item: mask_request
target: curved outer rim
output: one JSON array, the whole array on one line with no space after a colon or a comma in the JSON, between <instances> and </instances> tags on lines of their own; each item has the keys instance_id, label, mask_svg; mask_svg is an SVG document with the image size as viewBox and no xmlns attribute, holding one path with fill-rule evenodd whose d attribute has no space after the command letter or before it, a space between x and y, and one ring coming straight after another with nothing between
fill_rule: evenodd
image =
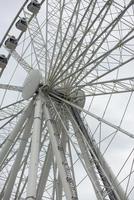
<instances>
[{"instance_id":1,"label":"curved outer rim","mask_svg":"<svg viewBox=\"0 0 134 200\"><path fill-rule=\"evenodd\" d=\"M12 28L15 24L17 19L23 11L23 10L27 5L30 1L31 3L31 0L25 0L24 4L23 4L13 20L11 24L5 34L0 43L0 49L3 45L4 47L4 44L5 40L12 29ZM29 25L29 24L35 15L30 12L29 10L29 13L31 13L31 16L28 20L27 24ZM24 32L21 31L19 35L17 36L19 37L16 37L18 41L20 40ZM11 55L12 55L12 52L9 52L7 56L7 60L9 60ZM42 5L43 4L45 0L41 0L40 5ZM1 72L0 77L2 74ZM3 69L2 73L4 71Z\"/></svg>"}]
</instances>

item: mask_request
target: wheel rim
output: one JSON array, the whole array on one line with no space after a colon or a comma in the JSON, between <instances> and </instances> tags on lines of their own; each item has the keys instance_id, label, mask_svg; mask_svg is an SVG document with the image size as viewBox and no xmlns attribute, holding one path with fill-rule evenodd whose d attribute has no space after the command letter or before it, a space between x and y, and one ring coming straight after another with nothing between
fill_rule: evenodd
<instances>
[{"instance_id":1,"label":"wheel rim","mask_svg":"<svg viewBox=\"0 0 134 200\"><path fill-rule=\"evenodd\" d=\"M105 1L91 0L90 2L84 1L50 1L41 1L41 8L37 15L34 15L26 9L30 1L26 1L20 10L12 24L8 32L4 37L1 44L1 51L4 51L8 58L8 64L5 69L1 72L1 126L0 130L1 134L1 152L8 140L8 138L18 121L29 101L36 102L30 110L31 114L26 114L29 122L25 121L20 125L12 144L10 143L8 151L4 155L1 165L1 198L6 199L5 191L11 191L10 199L19 198L25 198L29 196L28 192L30 185L33 180L27 177L31 177L29 169L39 157L38 174L35 169L35 174L37 173L36 183L34 186L37 190L36 198L61 199L70 198L70 194L79 199L91 197L93 199L132 199L134 193L133 188L133 159L134 155L133 148L133 125L132 121L133 111L133 86L134 78L132 66L133 58L133 1ZM23 88L23 83L28 73L34 69L40 71L43 77L37 89L32 96L32 100L24 101L21 96ZM21 161L21 168L18 168L14 187L12 188L9 174L17 155L17 150L19 145L23 139L25 130L31 130L28 140L24 149L24 154ZM65 170L66 163L63 163L63 179L62 181L58 160L59 153L54 151L53 134L53 129L58 131L60 135L54 136L55 140L60 142L59 148L65 150L60 155L62 159L67 162L68 171ZM18 44L15 50L11 51L5 48L4 42L13 32L18 40ZM41 142L36 149L36 157L32 156L32 145L31 140L35 132L38 132L41 128ZM27 31L23 33L16 29L15 24L19 16L27 18L28 24ZM83 133L85 132L80 125L80 120L88 130L93 147ZM68 172L72 182L66 181L70 188L68 193L68 186L64 186L64 173ZM50 117L54 120L50 129L45 117L48 109ZM110 181L110 177L111 173L109 168L103 164L102 154L115 175ZM41 111L37 113L35 104L38 102L38 98L41 98ZM49 173L49 177L45 177L44 183L41 178L44 168ZM36 125L35 115L40 113L41 123ZM101 177L100 173L103 173L112 186L106 186L107 182ZM41 192L41 184L45 185L46 180L46 186L42 197L38 196ZM83 189L85 185L89 185L89 191L83 193ZM80 103L81 99L86 99L85 103ZM40 128L35 131L33 126ZM43 165L46 161L48 168ZM99 166L102 168L97 168L96 161ZM86 148L86 152L84 156L84 148ZM46 157L54 157L50 160ZM80 94L80 96L74 95L76 93ZM31 157L34 158L32 163ZM47 169L51 167L50 171Z\"/></svg>"}]
</instances>

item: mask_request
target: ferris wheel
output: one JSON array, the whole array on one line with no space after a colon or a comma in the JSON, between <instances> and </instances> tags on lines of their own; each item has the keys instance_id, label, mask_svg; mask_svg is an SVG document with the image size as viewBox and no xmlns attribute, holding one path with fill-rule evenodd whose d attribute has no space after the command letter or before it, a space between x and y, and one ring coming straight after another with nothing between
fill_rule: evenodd
<instances>
[{"instance_id":1,"label":"ferris wheel","mask_svg":"<svg viewBox=\"0 0 134 200\"><path fill-rule=\"evenodd\" d=\"M0 200L20 200L24 199L31 200L66 200L134 200L134 194L134 79L134 0L42 0L38 1L34 0L26 0L20 9L9 27L0 44L0 149Z\"/></svg>"}]
</instances>

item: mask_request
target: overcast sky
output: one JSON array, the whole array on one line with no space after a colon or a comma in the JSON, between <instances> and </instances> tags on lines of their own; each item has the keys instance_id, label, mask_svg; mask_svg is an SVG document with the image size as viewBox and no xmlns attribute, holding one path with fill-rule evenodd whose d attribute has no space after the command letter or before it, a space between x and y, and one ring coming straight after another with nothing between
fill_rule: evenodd
<instances>
[{"instance_id":1,"label":"overcast sky","mask_svg":"<svg viewBox=\"0 0 134 200\"><path fill-rule=\"evenodd\" d=\"M0 0L0 28L0 40L2 39L5 33L12 21L22 4L23 4L24 0ZM89 196L87 199L87 196L84 196L85 193L83 189L83 199L79 199L82 200L89 200ZM119 154L123 155L122 152L124 150L120 150L119 148ZM115 162L117 161L115 160L119 158L114 158L116 159L112 161ZM95 200L93 199L92 198L92 193L91 195L91 200ZM124 140L125 142L125 139ZM84 189L84 186L83 187Z\"/></svg>"},{"instance_id":2,"label":"overcast sky","mask_svg":"<svg viewBox=\"0 0 134 200\"><path fill-rule=\"evenodd\" d=\"M12 21L20 8L24 1L25 0L1 0L0 3L1 3L0 6L0 41L1 41L8 28L12 22ZM87 196L87 192L86 193L85 190L85 187L87 183L85 179L81 187L83 187L83 191L82 189L80 195L81 196L84 198L80 200L89 200L89 198L93 200L95 200L91 191L91 189L89 190L86 190L87 191L88 191L88 198ZM78 174L81 174L79 170L79 165L78 168ZM82 177L84 175L83 173ZM80 176L81 178L81 175Z\"/></svg>"},{"instance_id":3,"label":"overcast sky","mask_svg":"<svg viewBox=\"0 0 134 200\"><path fill-rule=\"evenodd\" d=\"M12 21L18 11L20 7L24 1L22 0L1 0L0 3L0 25L1 23L0 30L0 41L1 39Z\"/></svg>"}]
</instances>

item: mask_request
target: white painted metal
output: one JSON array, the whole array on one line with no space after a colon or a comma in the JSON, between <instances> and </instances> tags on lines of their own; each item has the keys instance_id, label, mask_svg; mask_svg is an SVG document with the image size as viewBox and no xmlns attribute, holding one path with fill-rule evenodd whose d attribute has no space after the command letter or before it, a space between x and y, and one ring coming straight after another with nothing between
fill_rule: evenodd
<instances>
[{"instance_id":1,"label":"white painted metal","mask_svg":"<svg viewBox=\"0 0 134 200\"><path fill-rule=\"evenodd\" d=\"M63 192L63 187L60 175L59 171L58 173L58 177L56 181L56 196L57 200L62 200ZM61 134L60 132L61 137L61 141L64 151L65 154L67 154L67 150L68 138L66 133L64 129L63 129L61 124L59 120L59 126L61 126L60 130L61 128ZM74 177L72 176L73 178L74 184L76 185ZM71 171L73 171L73 166L71 166ZM70 154L69 156L71 156ZM71 174L73 175L73 173ZM76 192L77 194L77 191Z\"/></svg>"},{"instance_id":2,"label":"white painted metal","mask_svg":"<svg viewBox=\"0 0 134 200\"><path fill-rule=\"evenodd\" d=\"M95 163L96 162L99 167L99 164L102 170L102 176L106 176L107 180L108 180L111 191L113 191L114 192L116 196L115 198L119 200L123 200L122 199L126 200L126 197L124 192L122 188L119 184L115 177L115 176L112 171L108 164L105 160L99 149L96 144L94 140L93 141L90 135L85 128L86 133L82 132L82 131L79 127L79 129L81 133L81 135L85 136L86 142L88 146L89 150L90 148L91 154L92 152L94 157L93 160L95 157L94 165Z\"/></svg>"},{"instance_id":3,"label":"white painted metal","mask_svg":"<svg viewBox=\"0 0 134 200\"><path fill-rule=\"evenodd\" d=\"M42 166L42 171L40 177L39 184L38 182L37 194L36 198L39 200L41 200L44 192L45 188L48 178L48 177L52 163L52 149L51 144L49 144L48 149L46 153L46 156L43 167Z\"/></svg>"},{"instance_id":4,"label":"white painted metal","mask_svg":"<svg viewBox=\"0 0 134 200\"><path fill-rule=\"evenodd\" d=\"M15 49L12 53L12 57L17 61L26 72L30 72L30 71L34 69L25 61L21 55L20 56L16 50Z\"/></svg>"},{"instance_id":5,"label":"white painted metal","mask_svg":"<svg viewBox=\"0 0 134 200\"><path fill-rule=\"evenodd\" d=\"M3 138L11 132L2 144L2 150L0 156L0 160L2 167L1 181L3 181L2 192L5 191L4 200L16 198L24 200L27 186L27 199L45 199L47 198L55 200L69 199L78 199L76 188L75 176L78 176L73 169L74 162L71 148L66 152L65 146L70 143L76 146L81 153L81 158L78 156L88 176L91 181L98 200L112 199L114 198L107 195L109 188L115 195L118 200L127 200L131 192L127 192L133 170L133 162L127 182L126 191L123 191L97 145L99 145L90 138L84 136L89 133L82 131L78 122L72 115L65 119L68 114L65 104L77 109L79 117L79 111L88 115L99 124L105 124L110 129L124 134L117 134L120 136L129 136L128 139L134 138L134 135L120 127L127 110L127 105L118 127L105 119L105 108L102 117L89 111L88 109L84 107L86 97L90 101L90 96L93 97L101 95L110 94L112 99L112 94L116 94L130 92L134 91L133 77L123 78L123 74L119 69L124 67L131 75L131 71L127 70L127 66L131 67L131 63L133 60L134 51L131 47L133 42L133 12L134 0L116 1L90 0L90 2L83 0L76 1L72 0L67 1L63 0L42 0L36 1L26 0L16 16L1 42L0 47L6 42L8 54L7 62L12 55L16 62L28 73L33 69L40 70L32 76L30 75L25 84L22 95L25 100L36 96L40 92L38 87L41 80L38 74L41 72L45 81L44 85L48 84L47 90L44 89L45 95L50 95L55 102L54 107L45 99L44 108L41 108L42 104L40 97L35 100L35 115L32 139L32 146L28 143L29 150L28 155L24 158L23 153L26 143L21 140L19 149L15 161L13 160L15 156L19 141L18 135L22 132L26 133L30 128L30 124L27 120L32 113L33 109L33 104L25 111L12 132L11 131L17 117L14 113L17 109L19 114L18 106L14 105L11 110L7 103L5 112L1 109L0 123L9 118L8 122L1 126L2 134ZM5 90L5 97L7 92L22 91L22 87L15 86L11 84L12 80L7 84L0 84L0 89ZM21 26L17 27L22 31L14 31L15 25L23 15L27 20L27 27ZM11 190L17 178L20 163L23 158L24 166L19 181L18 186L14 185L15 191ZM27 175L29 163L29 154L31 155L28 184L27 179L23 176ZM42 141L43 135L49 129L49 137ZM42 148L49 148L48 149L42 160ZM41 118L42 110L45 115L45 120ZM9 67L7 65L0 63L0 67ZM42 11L45 12L45 19L42 19ZM100 130L99 146L102 143ZM64 130L67 137L62 140ZM51 172L50 168L53 168L53 177L51 177ZM13 31L15 34L15 38L11 36ZM1 104L7 99L3 97ZM10 41L10 35L15 43ZM36 177L39 168L39 178ZM51 188L51 194L46 190ZM1 70L0 75L5 75ZM70 136L70 129L71 131L73 139ZM50 186L46 185L50 180ZM63 189L66 196L63 197ZM44 196L47 192L49 197ZM62 124L65 130L61 129ZM10 172L10 165L13 165ZM15 72L19 72L18 67ZM106 107L103 103L101 107ZM71 164L70 170L68 163ZM26 34L22 33L27 30ZM114 72L116 76L112 76ZM111 145L108 144L107 149ZM37 164L40 160L40 165ZM39 10L41 10L38 17ZM84 127L86 125L82 122ZM69 161L67 162L66 156Z\"/></svg>"},{"instance_id":6,"label":"white painted metal","mask_svg":"<svg viewBox=\"0 0 134 200\"><path fill-rule=\"evenodd\" d=\"M80 131L77 131L75 127L76 125L74 126L74 130L76 130L75 132L76 132L78 142L81 152L81 156L83 160L84 160L88 175L89 176L95 191L96 196L98 200L104 200L105 198L103 191L101 187L101 183L99 181L99 177L98 177L96 172L95 169L94 163L91 156L87 151L87 147L85 145L83 141L83 139L80 133L78 132ZM75 123L74 120L73 123Z\"/></svg>"},{"instance_id":7,"label":"white painted metal","mask_svg":"<svg viewBox=\"0 0 134 200\"><path fill-rule=\"evenodd\" d=\"M57 199L55 200L62 200L62 194L63 190L62 183L60 176L60 174L58 175L57 186L57 193L56 197Z\"/></svg>"},{"instance_id":8,"label":"white painted metal","mask_svg":"<svg viewBox=\"0 0 134 200\"><path fill-rule=\"evenodd\" d=\"M27 190L27 195L26 199L33 200L33 198L36 198L37 180L38 165L39 157L40 139L41 126L42 108L42 102L40 96L37 96L36 102L35 105L35 110L34 117L33 128L32 139L31 150L30 163L28 179Z\"/></svg>"},{"instance_id":9,"label":"white painted metal","mask_svg":"<svg viewBox=\"0 0 134 200\"><path fill-rule=\"evenodd\" d=\"M115 176L107 162L105 160L103 156L97 147L97 146L94 141L94 145L93 143L95 149L96 149L97 156L99 160L100 164L101 162L102 167L110 181L112 186L111 188L112 188L114 192L115 190L115 192L120 200L124 199L125 200L126 200L125 194L117 179L116 180Z\"/></svg>"},{"instance_id":10,"label":"white painted metal","mask_svg":"<svg viewBox=\"0 0 134 200\"><path fill-rule=\"evenodd\" d=\"M60 146L59 148L58 142L56 138L57 133L58 134L56 129L54 127L53 120L51 119L49 111L45 102L44 108L44 112L45 118L49 132L50 139L52 146L54 156L55 154L57 164L62 182L65 193L67 199L70 200L74 198L78 199L76 198L78 197L74 197L72 192L71 187L68 181L67 180L67 175L65 167L66 162L62 151L60 151Z\"/></svg>"},{"instance_id":11,"label":"white painted metal","mask_svg":"<svg viewBox=\"0 0 134 200\"><path fill-rule=\"evenodd\" d=\"M79 127L78 126L76 122L69 111L70 117L69 117L74 129L77 139L82 155L82 159L84 159L85 165L87 169L88 176L89 176L95 190L97 199L100 200L104 200L103 196L103 192L97 176L95 171L95 167L91 157L87 151L87 149L83 141L83 138L81 134L80 133ZM67 129L65 124L64 123L64 122L60 116L58 112L58 111L53 103L54 102L51 102L60 120L62 125L65 130L67 135L69 135L69 131Z\"/></svg>"},{"instance_id":12,"label":"white painted metal","mask_svg":"<svg viewBox=\"0 0 134 200\"><path fill-rule=\"evenodd\" d=\"M5 189L5 193L3 199L4 200L10 199L11 197L11 193L13 189L15 182L20 166L22 160L23 154L25 150L27 142L31 132L31 129L33 121L33 117L31 114L31 117L27 119L26 126L25 124L25 129L23 135L21 139L21 141L17 154L17 156L16 156L14 164L13 163L12 167L9 177L7 185Z\"/></svg>"},{"instance_id":13,"label":"white painted metal","mask_svg":"<svg viewBox=\"0 0 134 200\"><path fill-rule=\"evenodd\" d=\"M84 108L85 102L85 95L84 91L78 89L78 90L75 91L71 93L70 98L71 96L71 101L82 108Z\"/></svg>"},{"instance_id":14,"label":"white painted metal","mask_svg":"<svg viewBox=\"0 0 134 200\"><path fill-rule=\"evenodd\" d=\"M14 140L18 134L22 127L26 119L28 118L32 111L33 107L33 102L32 100L22 114L16 125L13 130L9 136L6 140L6 141L3 146L0 153L0 165L2 164L3 160L7 153L11 145L13 144Z\"/></svg>"},{"instance_id":15,"label":"white painted metal","mask_svg":"<svg viewBox=\"0 0 134 200\"><path fill-rule=\"evenodd\" d=\"M4 84L0 84L0 89L9 90L15 91L18 92L22 92L23 87L16 86L12 85Z\"/></svg>"},{"instance_id":16,"label":"white painted metal","mask_svg":"<svg viewBox=\"0 0 134 200\"><path fill-rule=\"evenodd\" d=\"M100 121L108 125L109 126L110 126L115 129L123 133L124 134L125 134L130 137L134 139L134 134L130 133L127 131L111 123L107 121L102 118L98 117L97 115L90 112L85 109L84 109L77 105L69 101L58 96L54 94L52 95L61 100L69 105L70 105L75 108L79 110L84 112L85 113L98 120L99 121Z\"/></svg>"},{"instance_id":17,"label":"white painted metal","mask_svg":"<svg viewBox=\"0 0 134 200\"><path fill-rule=\"evenodd\" d=\"M28 75L25 80L23 86L22 95L23 99L27 100L28 99L33 96L36 91L38 88L41 81L41 73L37 70L32 70Z\"/></svg>"},{"instance_id":18,"label":"white painted metal","mask_svg":"<svg viewBox=\"0 0 134 200\"><path fill-rule=\"evenodd\" d=\"M101 183L99 183L99 180L96 173L94 169L96 167L93 159L89 153L87 152L87 148L84 143L83 140L84 133L82 133L82 132L75 120L73 119L71 115L70 116L73 122L75 131L79 145L80 148L82 153L82 156L86 165L87 171L92 183L96 193L96 197L99 199L105 199L105 194L102 188L101 187ZM96 161L96 162L99 166L100 164L103 171L105 177L106 176L110 182L110 188L114 191L117 196L118 200L123 200L121 199L126 197L125 196L124 192L115 178L114 174L113 173L108 165L101 154L98 148L97 150L97 145L94 145L94 143L90 144L88 141L88 138L84 138L87 140L86 142L89 146L89 148L95 157ZM68 132L65 127L64 124L64 123L58 113L53 103L52 103L57 113L57 114L61 121L66 131L67 132ZM75 125L80 133L80 135L78 134L76 129L75 127ZM90 138L90 134L88 137ZM79 115L78 112L77 115ZM92 141L92 139L89 140ZM93 145L93 149L92 147ZM95 152L94 150L95 148ZM69 112L70 114L70 111Z\"/></svg>"}]
</instances>

